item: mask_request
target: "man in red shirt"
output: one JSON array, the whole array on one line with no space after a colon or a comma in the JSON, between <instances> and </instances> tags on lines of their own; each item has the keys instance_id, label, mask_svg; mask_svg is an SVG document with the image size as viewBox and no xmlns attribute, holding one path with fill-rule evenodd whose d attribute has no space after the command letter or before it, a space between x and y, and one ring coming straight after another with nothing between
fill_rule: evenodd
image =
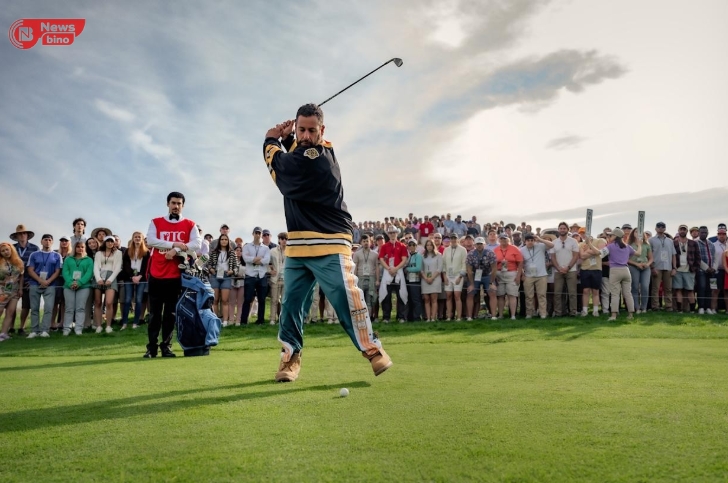
<instances>
[{"instance_id":1,"label":"man in red shirt","mask_svg":"<svg viewBox=\"0 0 728 483\"><path fill-rule=\"evenodd\" d=\"M420 238L419 240L427 240L427 239L431 233L435 232L435 228L433 224L429 221L429 216L425 215L423 223L419 226Z\"/></svg>"},{"instance_id":2,"label":"man in red shirt","mask_svg":"<svg viewBox=\"0 0 728 483\"><path fill-rule=\"evenodd\" d=\"M396 315L398 320L403 321L407 312L406 305L400 295L400 277L405 277L401 270L406 264L408 260L409 254L405 245L397 240L398 230L393 226L388 229L389 242L385 243L379 250L379 261L385 272L389 272L391 276L391 281L387 286L387 294L385 299L381 301L381 305L384 323L388 323L391 315L392 305L391 298L392 292L397 293L397 311Z\"/></svg>"},{"instance_id":3,"label":"man in red shirt","mask_svg":"<svg viewBox=\"0 0 728 483\"><path fill-rule=\"evenodd\" d=\"M152 219L147 232L147 244L151 249L148 270L149 308L151 316L148 326L148 344L144 358L155 358L159 347L163 357L176 357L171 350L172 335L174 327L174 312L181 290L181 275L178 255L180 251L198 252L201 247L201 239L195 223L181 216L185 200L184 194L172 191L167 197L168 215ZM162 332L162 343L157 345L160 328Z\"/></svg>"}]
</instances>

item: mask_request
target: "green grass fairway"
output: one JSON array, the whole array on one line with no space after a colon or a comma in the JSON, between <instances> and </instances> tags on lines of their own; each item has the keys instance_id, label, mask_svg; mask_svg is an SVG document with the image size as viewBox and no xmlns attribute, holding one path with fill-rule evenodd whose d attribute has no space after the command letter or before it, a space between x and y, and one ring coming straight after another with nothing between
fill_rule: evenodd
<instances>
[{"instance_id":1,"label":"green grass fairway","mask_svg":"<svg viewBox=\"0 0 728 483\"><path fill-rule=\"evenodd\" d=\"M73 482L370 481L410 481L689 482L728 481L728 326L724 315L695 317L653 314L609 325L605 317L527 321L396 324L376 327L396 365L378 378L338 326L308 325L302 372L295 384L277 384L272 381L279 360L275 327L225 328L219 345L209 357L187 358L165 359L143 360L146 326L141 331L28 340L17 338L0 344L0 481ZM348 398L337 396L343 386L351 390Z\"/></svg>"}]
</instances>

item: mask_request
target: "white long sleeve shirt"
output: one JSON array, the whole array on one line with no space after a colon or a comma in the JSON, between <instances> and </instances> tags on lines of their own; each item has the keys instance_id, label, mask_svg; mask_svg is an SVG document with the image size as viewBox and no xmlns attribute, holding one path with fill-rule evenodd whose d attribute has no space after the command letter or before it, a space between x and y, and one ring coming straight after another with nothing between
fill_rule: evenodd
<instances>
[{"instance_id":1,"label":"white long sleeve shirt","mask_svg":"<svg viewBox=\"0 0 728 483\"><path fill-rule=\"evenodd\" d=\"M242 257L246 264L245 273L246 278L249 277L253 277L264 278L267 273L270 260L270 249L265 245L261 243L260 244L248 243L243 246L243 252ZM261 257L260 265L254 265L253 260L257 257Z\"/></svg>"},{"instance_id":2,"label":"white long sleeve shirt","mask_svg":"<svg viewBox=\"0 0 728 483\"><path fill-rule=\"evenodd\" d=\"M113 282L121 271L122 267L122 252L116 249L110 257L106 257L105 251L100 251L95 254L94 259L94 280L103 280ZM109 272L112 272L107 276L103 276Z\"/></svg>"},{"instance_id":3,"label":"white long sleeve shirt","mask_svg":"<svg viewBox=\"0 0 728 483\"><path fill-rule=\"evenodd\" d=\"M147 246L151 248L152 247L159 249L173 249L173 242L161 240L162 239L157 238L157 229L152 219L148 228L146 238ZM199 231L195 228L191 231L189 243L186 243L189 252L199 252L201 248L203 239L199 236ZM168 213L164 218L171 223L177 223L186 219L180 215L180 220L170 220ZM175 248L176 252L180 252L179 248Z\"/></svg>"}]
</instances>

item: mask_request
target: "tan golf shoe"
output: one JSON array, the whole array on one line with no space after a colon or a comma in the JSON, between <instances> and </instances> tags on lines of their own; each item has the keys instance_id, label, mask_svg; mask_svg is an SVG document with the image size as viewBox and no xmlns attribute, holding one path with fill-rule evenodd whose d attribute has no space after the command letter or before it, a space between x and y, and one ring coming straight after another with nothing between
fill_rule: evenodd
<instances>
[{"instance_id":1,"label":"tan golf shoe","mask_svg":"<svg viewBox=\"0 0 728 483\"><path fill-rule=\"evenodd\" d=\"M293 354L288 362L281 360L278 371L275 376L275 382L292 382L296 380L299 374L301 366L301 351Z\"/></svg>"},{"instance_id":2,"label":"tan golf shoe","mask_svg":"<svg viewBox=\"0 0 728 483\"><path fill-rule=\"evenodd\" d=\"M384 350L380 348L376 354L370 356L365 352L362 353L364 357L368 359L372 366L373 371L376 376L380 375L393 365L392 360Z\"/></svg>"}]
</instances>

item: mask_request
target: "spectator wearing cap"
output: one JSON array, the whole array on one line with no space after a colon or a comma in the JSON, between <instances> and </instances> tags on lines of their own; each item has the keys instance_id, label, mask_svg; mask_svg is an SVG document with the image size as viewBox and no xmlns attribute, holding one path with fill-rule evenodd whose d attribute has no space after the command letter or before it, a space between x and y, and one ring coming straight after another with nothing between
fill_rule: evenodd
<instances>
[{"instance_id":1,"label":"spectator wearing cap","mask_svg":"<svg viewBox=\"0 0 728 483\"><path fill-rule=\"evenodd\" d=\"M523 245L523 236L521 232L519 231L514 231L511 236L511 242L513 246L520 249Z\"/></svg>"},{"instance_id":2,"label":"spectator wearing cap","mask_svg":"<svg viewBox=\"0 0 728 483\"><path fill-rule=\"evenodd\" d=\"M96 327L96 333L102 333L102 313L105 305L106 325L106 332L109 333L113 332L112 324L113 320L113 306L115 293L118 291L118 284L117 277L121 272L123 265L122 252L115 247L115 238L111 235L107 235L102 246L97 252L94 257L94 278L96 281L94 288L94 324Z\"/></svg>"},{"instance_id":3,"label":"spectator wearing cap","mask_svg":"<svg viewBox=\"0 0 728 483\"><path fill-rule=\"evenodd\" d=\"M269 249L272 250L277 246L277 244L270 240L272 235L269 229L263 229L262 234L262 243L268 246Z\"/></svg>"},{"instance_id":4,"label":"spectator wearing cap","mask_svg":"<svg viewBox=\"0 0 728 483\"><path fill-rule=\"evenodd\" d=\"M723 260L726 256L727 240L726 228L725 224L718 225L717 234L713 243L715 252L714 265L713 265L716 275L716 288L712 292L712 300L711 305L713 312L717 313L718 305L718 299L722 292L724 299L726 308L728 309L728 292L725 285L726 275Z\"/></svg>"},{"instance_id":5,"label":"spectator wearing cap","mask_svg":"<svg viewBox=\"0 0 728 483\"><path fill-rule=\"evenodd\" d=\"M563 316L566 312L564 306L564 286L566 286L569 304L569 311L570 315L575 316L577 312L577 274L576 267L579 256L579 250L578 243L573 238L569 236L569 229L567 223L562 221L558 226L559 237L554 241L554 247L548 252L552 255L551 260L554 270L554 316ZM576 230L578 234L578 226Z\"/></svg>"},{"instance_id":6,"label":"spectator wearing cap","mask_svg":"<svg viewBox=\"0 0 728 483\"><path fill-rule=\"evenodd\" d=\"M21 298L22 306L20 313L20 327L18 331L18 335L24 335L26 330L24 330L30 310L30 283L31 279L28 275L28 265L31 254L41 249L38 246L29 242L34 236L34 232L29 230L22 224L16 226L16 231L9 235L10 239L16 242L13 246L24 264L26 276L23 277L23 286ZM15 322L14 317L9 329L10 333L14 332L14 328ZM16 304L16 309L15 313L17 313L17 301Z\"/></svg>"},{"instance_id":7,"label":"spectator wearing cap","mask_svg":"<svg viewBox=\"0 0 728 483\"><path fill-rule=\"evenodd\" d=\"M675 244L665 234L666 226L664 222L658 222L655 227L656 235L649 239L649 243L651 247L653 256L651 292L651 303L653 311L660 310L659 288L662 283L665 306L665 310L672 311L673 309L672 297L673 279L676 273L676 267L677 261Z\"/></svg>"},{"instance_id":8,"label":"spectator wearing cap","mask_svg":"<svg viewBox=\"0 0 728 483\"><path fill-rule=\"evenodd\" d=\"M606 245L606 240L599 238L593 241L593 246L590 246L585 237L585 242L580 245L580 260L581 258L580 273L581 284L583 290L582 311L581 315L585 317L588 313L590 294L592 299L593 309L593 316L598 318L600 306L600 291L603 281L601 251ZM608 302L604 307L608 310Z\"/></svg>"},{"instance_id":9,"label":"spectator wearing cap","mask_svg":"<svg viewBox=\"0 0 728 483\"><path fill-rule=\"evenodd\" d=\"M635 250L623 241L624 233L621 229L615 228L609 237L607 246L601 252L609 255L610 273L609 277L610 289L610 307L611 315L608 321L615 321L619 313L620 301L620 294L624 299L628 314L628 320L633 319L634 310L634 302L631 291L631 276L628 267L629 258L635 254ZM637 238L635 242L641 251L642 242L642 238ZM587 243L592 246L590 240L587 239Z\"/></svg>"},{"instance_id":10,"label":"spectator wearing cap","mask_svg":"<svg viewBox=\"0 0 728 483\"><path fill-rule=\"evenodd\" d=\"M699 227L696 226L689 228L689 232L692 240L697 240L699 237Z\"/></svg>"},{"instance_id":11,"label":"spectator wearing cap","mask_svg":"<svg viewBox=\"0 0 728 483\"><path fill-rule=\"evenodd\" d=\"M467 233L467 226L462 220L461 215L457 215L454 223L451 232L457 234L459 238L465 236Z\"/></svg>"},{"instance_id":12,"label":"spectator wearing cap","mask_svg":"<svg viewBox=\"0 0 728 483\"><path fill-rule=\"evenodd\" d=\"M526 298L526 318L529 319L536 314L534 293L538 298L538 313L543 320L547 317L547 301L548 275L546 265L546 253L555 245L550 241L539 237L530 232L525 235L525 246L521 247L520 251L523 259L522 276L524 280L523 285Z\"/></svg>"},{"instance_id":13,"label":"spectator wearing cap","mask_svg":"<svg viewBox=\"0 0 728 483\"><path fill-rule=\"evenodd\" d=\"M258 304L258 317L256 324L263 324L265 309L265 300L268 287L267 279L268 267L270 260L270 250L266 244L262 243L261 239L263 230L259 227L255 227L253 231L253 242L243 246L243 259L246 265L245 276L245 282L244 301L241 322L245 326L248 322L251 304L254 298L257 298Z\"/></svg>"},{"instance_id":14,"label":"spectator wearing cap","mask_svg":"<svg viewBox=\"0 0 728 483\"><path fill-rule=\"evenodd\" d=\"M690 312L694 308L695 302L694 290L695 286L695 277L700 268L700 264L701 260L699 247L696 241L688 238L688 229L687 225L679 225L678 234L673 241L676 253L676 272L673 278L673 289L675 290L676 298L679 309L686 313Z\"/></svg>"},{"instance_id":15,"label":"spectator wearing cap","mask_svg":"<svg viewBox=\"0 0 728 483\"><path fill-rule=\"evenodd\" d=\"M407 247L409 254L408 264L404 267L406 278L408 295L407 316L407 321L421 321L423 312L422 307L422 298L421 275L423 268L423 256L417 252L418 243L413 237L407 241Z\"/></svg>"},{"instance_id":16,"label":"spectator wearing cap","mask_svg":"<svg viewBox=\"0 0 728 483\"><path fill-rule=\"evenodd\" d=\"M411 239L415 239L417 242L419 235L419 229L414 226L412 222L413 221L407 220L405 228L403 232L405 236L409 241L410 237Z\"/></svg>"},{"instance_id":17,"label":"spectator wearing cap","mask_svg":"<svg viewBox=\"0 0 728 483\"><path fill-rule=\"evenodd\" d=\"M230 229L227 224L223 223L220 227L219 231L221 235L226 235L230 243L231 249L234 250L237 246L229 234ZM216 239L211 239L213 238L210 234L209 247L209 252L211 253L216 249L219 242L219 237ZM207 234L204 238L207 239Z\"/></svg>"},{"instance_id":18,"label":"spectator wearing cap","mask_svg":"<svg viewBox=\"0 0 728 483\"><path fill-rule=\"evenodd\" d=\"M425 311L426 321L431 322L436 320L438 315L438 298L442 290L442 282L441 275L443 268L442 256L438 251L433 240L425 241L423 258L422 262L423 266L421 274L421 292L424 298Z\"/></svg>"},{"instance_id":19,"label":"spectator wearing cap","mask_svg":"<svg viewBox=\"0 0 728 483\"><path fill-rule=\"evenodd\" d=\"M70 238L64 235L59 238L59 249L53 250L61 256L61 272L55 282L54 285L56 293L55 296L51 319L51 331L56 331L63 327L65 307L63 287L64 283L63 272L63 263L66 257L72 256L70 245Z\"/></svg>"},{"instance_id":20,"label":"spectator wearing cap","mask_svg":"<svg viewBox=\"0 0 728 483\"><path fill-rule=\"evenodd\" d=\"M508 301L509 313L512 320L516 320L516 309L521 275L523 268L524 258L519 249L512 245L509 238L505 233L499 236L499 246L495 251L497 263L496 281L498 304L498 313L500 318L503 318L506 301L506 296Z\"/></svg>"},{"instance_id":21,"label":"spectator wearing cap","mask_svg":"<svg viewBox=\"0 0 728 483\"><path fill-rule=\"evenodd\" d=\"M712 299L711 284L717 287L717 281L710 282L715 276L716 272L714 268L715 252L715 247L708 239L708 228L702 225L699 229L699 236L696 241L700 251L700 265L696 275L696 284L698 311L701 315L706 313L710 315L714 314L711 304Z\"/></svg>"},{"instance_id":22,"label":"spectator wearing cap","mask_svg":"<svg viewBox=\"0 0 728 483\"><path fill-rule=\"evenodd\" d=\"M86 308L93 281L94 261L86 255L86 244L79 239L73 247L73 255L68 257L63 265L62 271L64 279L65 314L63 328L63 335L68 337L75 319L75 335L81 335L83 330L86 317Z\"/></svg>"},{"instance_id":23,"label":"spectator wearing cap","mask_svg":"<svg viewBox=\"0 0 728 483\"><path fill-rule=\"evenodd\" d=\"M725 223L719 223L717 227L717 233L719 234L721 230L726 230L726 228L727 228ZM718 238L717 234L716 236L709 237L708 239L710 242L715 244Z\"/></svg>"},{"instance_id":24,"label":"spectator wearing cap","mask_svg":"<svg viewBox=\"0 0 728 483\"><path fill-rule=\"evenodd\" d=\"M625 244L629 244L629 236L632 231L632 227L630 223L626 223L622 225L621 230L624 232L623 241Z\"/></svg>"},{"instance_id":25,"label":"spectator wearing cap","mask_svg":"<svg viewBox=\"0 0 728 483\"><path fill-rule=\"evenodd\" d=\"M60 274L62 262L59 254L52 251L53 236L49 234L43 234L41 241L42 249L32 253L29 258L27 274L30 279L30 296L31 330L27 338L42 337L49 337L49 331L51 323L52 309L56 293L54 283ZM41 299L42 297L44 306L49 309L44 311L42 323L39 318Z\"/></svg>"},{"instance_id":26,"label":"spectator wearing cap","mask_svg":"<svg viewBox=\"0 0 728 483\"><path fill-rule=\"evenodd\" d=\"M463 247L459 245L459 236L455 233L450 233L449 238L450 242L443 252L443 283L445 283L447 320L461 320L462 314L462 305L461 294L465 278L467 274L466 267L467 250Z\"/></svg>"},{"instance_id":27,"label":"spectator wearing cap","mask_svg":"<svg viewBox=\"0 0 728 483\"><path fill-rule=\"evenodd\" d=\"M435 233L435 227L431 221L428 215L425 215L423 221L419 227L419 241L427 240L431 235Z\"/></svg>"},{"instance_id":28,"label":"spectator wearing cap","mask_svg":"<svg viewBox=\"0 0 728 483\"><path fill-rule=\"evenodd\" d=\"M651 246L644 235L641 236L642 242L639 246L636 241L639 236L638 230L631 230L628 238L627 243L636 253L629 258L628 265L630 273L632 285L631 291L637 315L638 313L646 313L648 304L651 273L650 268L654 261Z\"/></svg>"},{"instance_id":29,"label":"spectator wearing cap","mask_svg":"<svg viewBox=\"0 0 728 483\"><path fill-rule=\"evenodd\" d=\"M377 252L371 249L371 238L366 234L362 235L360 249L355 252L352 258L355 265L355 274L357 277L357 284L364 294L364 299L369 312L370 320L375 320L377 314L373 313L373 308L377 292L376 288L379 284L380 274Z\"/></svg>"},{"instance_id":30,"label":"spectator wearing cap","mask_svg":"<svg viewBox=\"0 0 728 483\"><path fill-rule=\"evenodd\" d=\"M278 320L280 306L284 292L285 284L285 272L286 248L288 237L288 232L282 232L278 234L278 245L271 250L271 259L269 275L269 285L271 300L271 305L270 324L275 325Z\"/></svg>"},{"instance_id":31,"label":"spectator wearing cap","mask_svg":"<svg viewBox=\"0 0 728 483\"><path fill-rule=\"evenodd\" d=\"M380 248L378 257L380 265L384 270L379 289L379 299L382 309L384 323L388 323L391 317L392 305L391 298L393 291L396 295L397 299L396 318L402 322L405 318L407 309L405 298L407 295L405 275L402 270L407 263L409 256L406 246L397 240L398 230L393 226L388 229L389 241ZM382 287L381 284L385 284L386 288Z\"/></svg>"},{"instance_id":32,"label":"spectator wearing cap","mask_svg":"<svg viewBox=\"0 0 728 483\"><path fill-rule=\"evenodd\" d=\"M496 263L496 257L493 251L485 247L485 240L482 236L475 239L475 249L468 253L466 260L466 270L469 283L466 306L467 308L467 316L466 320L471 321L475 308L475 296L480 294L481 286L486 292L491 286L495 289L495 283L494 274ZM491 305L490 309L492 314L496 314L497 301L495 297L491 297L490 300Z\"/></svg>"}]
</instances>

